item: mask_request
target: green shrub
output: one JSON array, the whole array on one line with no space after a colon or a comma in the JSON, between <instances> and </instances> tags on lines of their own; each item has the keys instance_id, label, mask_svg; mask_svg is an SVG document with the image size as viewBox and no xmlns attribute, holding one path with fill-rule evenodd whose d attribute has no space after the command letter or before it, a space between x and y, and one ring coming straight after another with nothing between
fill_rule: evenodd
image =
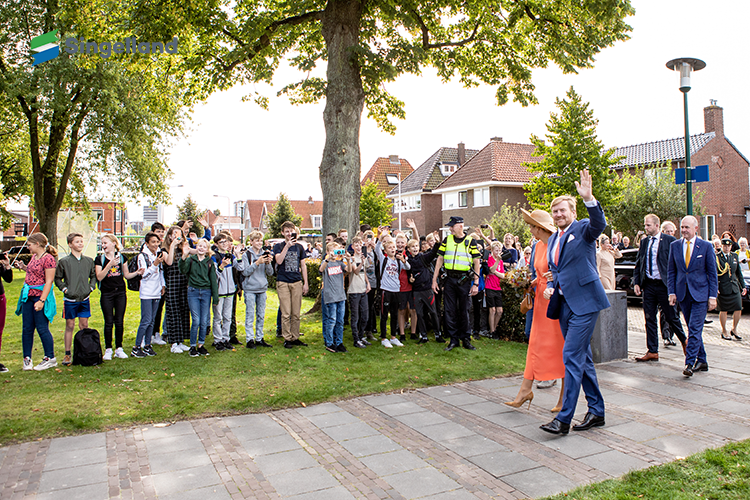
<instances>
[{"instance_id":1,"label":"green shrub","mask_svg":"<svg viewBox=\"0 0 750 500\"><path fill-rule=\"evenodd\" d=\"M317 297L322 287L322 278L319 269L321 261L320 259L306 259L308 278L308 282L309 290L307 296L310 297ZM269 276L268 278L269 288L276 289L276 276Z\"/></svg>"}]
</instances>

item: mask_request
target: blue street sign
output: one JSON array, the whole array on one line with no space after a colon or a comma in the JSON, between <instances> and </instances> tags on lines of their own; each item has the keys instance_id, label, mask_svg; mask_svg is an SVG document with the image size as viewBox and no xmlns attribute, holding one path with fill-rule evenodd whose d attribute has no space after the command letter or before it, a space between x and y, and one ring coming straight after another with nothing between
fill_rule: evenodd
<instances>
[{"instance_id":1,"label":"blue street sign","mask_svg":"<svg viewBox=\"0 0 750 500\"><path fill-rule=\"evenodd\" d=\"M709 172L708 165L700 165L698 166L692 167L691 182L705 182L709 181ZM685 184L685 168L679 168L674 170L675 176L675 184Z\"/></svg>"}]
</instances>

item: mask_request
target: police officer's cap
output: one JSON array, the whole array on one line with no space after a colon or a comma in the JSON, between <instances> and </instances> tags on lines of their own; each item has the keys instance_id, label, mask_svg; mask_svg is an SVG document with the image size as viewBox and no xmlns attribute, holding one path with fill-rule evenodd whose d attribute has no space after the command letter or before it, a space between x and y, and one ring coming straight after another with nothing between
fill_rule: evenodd
<instances>
[{"instance_id":1,"label":"police officer's cap","mask_svg":"<svg viewBox=\"0 0 750 500\"><path fill-rule=\"evenodd\" d=\"M459 216L451 216L449 221L446 225L446 227L452 227L456 224L460 224L464 222L463 218Z\"/></svg>"}]
</instances>

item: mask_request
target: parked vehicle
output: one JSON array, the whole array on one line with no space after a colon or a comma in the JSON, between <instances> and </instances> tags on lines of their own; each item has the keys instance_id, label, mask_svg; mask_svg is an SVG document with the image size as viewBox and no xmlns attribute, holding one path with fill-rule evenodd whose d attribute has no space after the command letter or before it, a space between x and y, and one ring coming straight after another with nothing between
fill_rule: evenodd
<instances>
[{"instance_id":1,"label":"parked vehicle","mask_svg":"<svg viewBox=\"0 0 750 500\"><path fill-rule=\"evenodd\" d=\"M633 249L621 250L622 256L615 261L615 285L617 290L625 291L628 299L638 300L642 300L642 297L635 294L633 287L634 282L633 279L635 266L638 252L638 248L631 248Z\"/></svg>"}]
</instances>

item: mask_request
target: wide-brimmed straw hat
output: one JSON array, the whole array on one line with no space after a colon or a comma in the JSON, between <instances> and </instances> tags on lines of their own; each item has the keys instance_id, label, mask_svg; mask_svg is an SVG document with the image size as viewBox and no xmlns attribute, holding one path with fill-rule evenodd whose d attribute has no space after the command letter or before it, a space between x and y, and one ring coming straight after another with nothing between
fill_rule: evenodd
<instances>
[{"instance_id":1,"label":"wide-brimmed straw hat","mask_svg":"<svg viewBox=\"0 0 750 500\"><path fill-rule=\"evenodd\" d=\"M552 233L557 231L551 216L548 212L538 209L532 211L531 213L522 208L521 209L524 221L527 223L541 228Z\"/></svg>"}]
</instances>

